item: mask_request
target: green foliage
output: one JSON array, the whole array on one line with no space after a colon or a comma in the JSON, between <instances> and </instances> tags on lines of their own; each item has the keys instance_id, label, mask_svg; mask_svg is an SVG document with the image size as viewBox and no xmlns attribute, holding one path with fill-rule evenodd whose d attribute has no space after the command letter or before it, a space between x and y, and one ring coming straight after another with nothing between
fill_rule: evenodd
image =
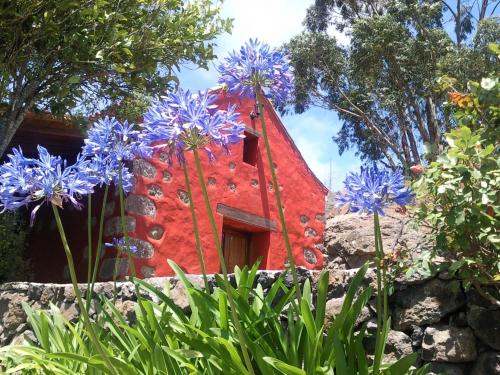
<instances>
[{"instance_id":1,"label":"green foliage","mask_svg":"<svg viewBox=\"0 0 500 375\"><path fill-rule=\"evenodd\" d=\"M406 168L421 163L423 142L431 144L436 152L426 156L431 160L435 159L439 145L443 143L442 134L455 125L444 107L445 93L439 90L438 77L448 74L457 78L456 86L465 88L467 81L498 71L498 62L487 46L500 38L499 19L487 18L494 7L494 1L482 1L485 10L478 19L466 11L472 6L463 1L464 10L451 18L457 35L449 35L444 26L451 16L445 1L420 0L375 2L366 0L344 1L317 0L308 11L306 19L306 31L292 39L287 45L291 54L291 61L296 71L296 88L293 103L296 112L302 112L312 105L336 111L343 125L334 139L341 154L352 147L363 160L379 161L389 166ZM347 45L331 35L331 27L348 33L349 41ZM454 1L448 1L450 8L455 9Z\"/></svg>"},{"instance_id":2,"label":"green foliage","mask_svg":"<svg viewBox=\"0 0 500 375\"><path fill-rule=\"evenodd\" d=\"M286 287L281 276L265 296L261 286L255 287L258 264L250 269L235 269L236 288L231 288L256 373L268 375L277 374L371 374L373 367L367 363L362 341L366 333L366 325L356 334L353 328L362 308L371 296L372 290L359 288L368 267L362 267L352 280L341 311L325 334L323 325L328 286L328 275L325 271L319 279L317 299L313 301L310 282L304 284L302 304L298 306L294 297L294 290ZM153 296L155 301L140 299L141 307L136 309L136 323L128 325L121 313L111 302L103 300L94 328L118 370L123 374L247 374L239 347L237 335L229 318L227 293L219 287L208 293L192 283L175 264L170 263L188 292L190 315L177 307L169 297L169 288L161 291L141 280L132 280L143 293ZM99 374L108 373L87 337L82 323L71 324L65 321L56 307L50 312L34 311L25 306L38 343L0 348L0 362L10 374L21 369L24 374ZM383 374L425 374L425 369L414 372L410 369L417 355L411 355L393 364L380 366ZM216 275L219 286L224 281Z\"/></svg>"},{"instance_id":3,"label":"green foliage","mask_svg":"<svg viewBox=\"0 0 500 375\"><path fill-rule=\"evenodd\" d=\"M497 79L484 78L480 83L474 82L469 83L470 93L453 92L449 94L451 110L459 127L445 134L448 147L441 153L436 161L430 164L420 179L414 185L419 197L422 202L416 211L419 219L425 223L429 223L435 231L438 251L453 260L449 270L457 273L468 284L497 284L500 280L500 163L499 153L500 85Z\"/></svg>"},{"instance_id":4,"label":"green foliage","mask_svg":"<svg viewBox=\"0 0 500 375\"><path fill-rule=\"evenodd\" d=\"M219 17L220 7L208 0L183 1L179 0L7 0L2 0L0 7L0 102L6 106L0 120L0 154L21 122L26 112L34 109L50 111L53 115L66 115L79 111L89 115L110 104L117 103L130 96L133 91L147 92L154 96L176 83L175 73L181 63L188 62L207 68L207 62L214 58L213 49L215 36L231 29L231 21Z\"/></svg>"},{"instance_id":5,"label":"green foliage","mask_svg":"<svg viewBox=\"0 0 500 375\"><path fill-rule=\"evenodd\" d=\"M4 213L0 215L0 283L11 281L28 280L30 268L28 262L23 258L27 231L27 223L22 219L18 213Z\"/></svg>"}]
</instances>

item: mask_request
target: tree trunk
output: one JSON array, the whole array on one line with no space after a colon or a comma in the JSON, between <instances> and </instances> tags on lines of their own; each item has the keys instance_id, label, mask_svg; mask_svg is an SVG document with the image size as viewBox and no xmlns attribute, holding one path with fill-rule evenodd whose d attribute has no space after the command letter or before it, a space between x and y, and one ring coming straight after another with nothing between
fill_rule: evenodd
<instances>
[{"instance_id":1,"label":"tree trunk","mask_svg":"<svg viewBox=\"0 0 500 375\"><path fill-rule=\"evenodd\" d=\"M2 158L16 132L24 120L25 116L28 111L28 107L26 106L16 113L8 112L3 115L0 120L0 126L2 130L0 134L0 158Z\"/></svg>"},{"instance_id":2,"label":"tree trunk","mask_svg":"<svg viewBox=\"0 0 500 375\"><path fill-rule=\"evenodd\" d=\"M414 136L412 131L411 128L407 128L407 136L409 140L411 152L412 154L414 164L415 163L420 164L421 162L418 150Z\"/></svg>"},{"instance_id":3,"label":"tree trunk","mask_svg":"<svg viewBox=\"0 0 500 375\"><path fill-rule=\"evenodd\" d=\"M430 142L434 149L430 156L430 161L434 161L436 157L439 152L440 134L440 130L436 115L436 108L432 98L428 96L425 103L426 109L427 125L429 132Z\"/></svg>"}]
</instances>

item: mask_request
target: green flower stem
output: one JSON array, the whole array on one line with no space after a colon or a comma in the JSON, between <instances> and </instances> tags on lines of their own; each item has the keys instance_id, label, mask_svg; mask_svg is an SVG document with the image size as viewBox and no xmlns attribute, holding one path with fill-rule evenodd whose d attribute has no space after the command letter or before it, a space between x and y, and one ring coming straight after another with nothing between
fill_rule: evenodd
<instances>
[{"instance_id":1,"label":"green flower stem","mask_svg":"<svg viewBox=\"0 0 500 375\"><path fill-rule=\"evenodd\" d=\"M130 250L130 241L126 225L125 216L125 204L124 200L123 179L122 173L123 167L122 163L120 163L118 172L119 180L118 186L119 192L120 210L120 214L122 231L124 235L125 239L125 252L127 255L130 268L133 278L137 278L135 263L132 257ZM138 284L135 282L133 282L137 298L137 302L142 313L144 317L148 315L142 303L143 301ZM145 322L149 330L151 331L153 330L148 321ZM116 289L116 277L115 279L115 291Z\"/></svg>"},{"instance_id":2,"label":"green flower stem","mask_svg":"<svg viewBox=\"0 0 500 375\"><path fill-rule=\"evenodd\" d=\"M120 210L120 215L122 231L124 235L125 239L125 253L127 254L130 268L133 277L136 278L137 276L136 272L135 263L132 258L130 251L130 241L126 225L125 214L125 208L123 187L122 174L122 170L123 168L121 162L118 170L119 174L119 181L118 188L119 192ZM138 297L139 299L139 294Z\"/></svg>"},{"instance_id":3,"label":"green flower stem","mask_svg":"<svg viewBox=\"0 0 500 375\"><path fill-rule=\"evenodd\" d=\"M107 354L104 350L96 335L86 309L85 308L77 282L77 279L75 271L74 261L67 240L58 209L55 204L51 204L63 246L67 261L71 280L80 310L80 313L83 318L84 324L88 332L90 338L99 354L102 358L111 374L115 375L119 375L113 366Z\"/></svg>"},{"instance_id":4,"label":"green flower stem","mask_svg":"<svg viewBox=\"0 0 500 375\"><path fill-rule=\"evenodd\" d=\"M386 268L384 262L384 257L383 246L380 228L379 216L377 212L374 212L374 227L375 245L376 265L377 287L377 296L376 300L377 310L377 327L375 349L376 347L376 354L373 365L373 375L379 375L380 366L383 355L383 353L378 353L377 349L381 346L385 346L384 339L384 334L388 320L388 301L386 279Z\"/></svg>"},{"instance_id":5,"label":"green flower stem","mask_svg":"<svg viewBox=\"0 0 500 375\"><path fill-rule=\"evenodd\" d=\"M262 93L259 86L255 88L257 102L263 137L265 144L267 157L272 177L274 191L278 208L283 235L287 252L289 265L291 271L299 306L300 306L302 297L295 266L295 262L293 256L283 209L281 200L281 196L272 157L271 150L267 134L267 129L264 117L262 99Z\"/></svg>"},{"instance_id":6,"label":"green flower stem","mask_svg":"<svg viewBox=\"0 0 500 375\"><path fill-rule=\"evenodd\" d=\"M103 232L105 213L105 208L107 201L109 187L107 184L105 187L100 215L99 227L97 248L96 251L90 287L87 292L87 311L90 307L93 291L97 276L99 265L100 257L102 250L102 242Z\"/></svg>"},{"instance_id":7,"label":"green flower stem","mask_svg":"<svg viewBox=\"0 0 500 375\"><path fill-rule=\"evenodd\" d=\"M91 203L92 201L91 194L87 194L87 214L88 212L87 219L87 225L88 247L88 262L87 285L87 292L89 291L91 282L92 268L92 234L91 211Z\"/></svg>"},{"instance_id":8,"label":"green flower stem","mask_svg":"<svg viewBox=\"0 0 500 375\"><path fill-rule=\"evenodd\" d=\"M231 289L226 266L218 232L207 190L199 157L198 151L195 147L193 151L196 167L200 182L209 219L214 237L223 275L226 290L231 309L232 319L237 332L240 345L247 369L251 375L255 375L253 367L247 350L246 341L241 324L237 315L236 309Z\"/></svg>"},{"instance_id":9,"label":"green flower stem","mask_svg":"<svg viewBox=\"0 0 500 375\"><path fill-rule=\"evenodd\" d=\"M191 191L191 187L189 179L188 172L187 160L184 160L183 167L185 181L189 202L189 203L194 230L196 243L196 247L200 263L204 281L205 289L207 292L210 291L206 270L203 253L202 254L201 244L198 225L196 216L194 208L194 204Z\"/></svg>"}]
</instances>

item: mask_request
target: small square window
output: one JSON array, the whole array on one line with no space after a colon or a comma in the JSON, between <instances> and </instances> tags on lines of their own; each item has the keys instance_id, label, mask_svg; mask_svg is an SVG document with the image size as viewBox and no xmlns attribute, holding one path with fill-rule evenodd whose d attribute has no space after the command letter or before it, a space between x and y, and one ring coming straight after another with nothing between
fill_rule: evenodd
<instances>
[{"instance_id":1,"label":"small square window","mask_svg":"<svg viewBox=\"0 0 500 375\"><path fill-rule=\"evenodd\" d=\"M243 161L249 165L256 166L257 162L258 144L258 137L245 131L245 137L243 141Z\"/></svg>"}]
</instances>

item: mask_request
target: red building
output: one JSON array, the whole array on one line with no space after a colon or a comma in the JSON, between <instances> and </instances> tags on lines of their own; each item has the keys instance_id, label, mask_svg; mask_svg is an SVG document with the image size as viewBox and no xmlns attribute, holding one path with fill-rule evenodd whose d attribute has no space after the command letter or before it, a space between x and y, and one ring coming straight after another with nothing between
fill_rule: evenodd
<instances>
[{"instance_id":1,"label":"red building","mask_svg":"<svg viewBox=\"0 0 500 375\"><path fill-rule=\"evenodd\" d=\"M247 128L244 140L231 148L231 155L226 155L214 146L216 161L212 165L202 156L203 169L228 268L252 264L261 257L261 269L282 269L287 260L271 178L258 118L252 119L251 113L255 110L253 100L241 100L220 93L218 100L223 109L230 103L235 103ZM126 198L127 226L131 240L138 248L134 261L139 277L172 275L166 259L172 259L189 273L201 273L183 171L177 164L169 165L161 153L152 160L135 160L132 167L136 177L135 190ZM264 112L289 234L295 261L298 266L319 269L323 266L322 238L324 227L324 207L327 190L309 168L270 103L265 101ZM31 246L35 264L51 264L37 270L37 280L54 279L61 275L64 259L60 250L61 259L57 261L53 250L59 247L48 217L42 213L38 225L47 229L35 228ZM202 247L208 273L220 272L219 261L192 155L188 153L187 158L194 205L197 215ZM86 247L85 212L79 213L65 209L65 215L70 217L68 233L75 257L80 265L79 274L83 280L86 275ZM118 203L114 194L113 199L106 204L105 240L121 235ZM107 251L102 260L99 275L102 280L112 278L116 260L112 252ZM118 260L119 275L123 276L128 273L129 266L126 257ZM93 224L97 223L98 211L93 212ZM49 248L40 253L40 243Z\"/></svg>"}]
</instances>

